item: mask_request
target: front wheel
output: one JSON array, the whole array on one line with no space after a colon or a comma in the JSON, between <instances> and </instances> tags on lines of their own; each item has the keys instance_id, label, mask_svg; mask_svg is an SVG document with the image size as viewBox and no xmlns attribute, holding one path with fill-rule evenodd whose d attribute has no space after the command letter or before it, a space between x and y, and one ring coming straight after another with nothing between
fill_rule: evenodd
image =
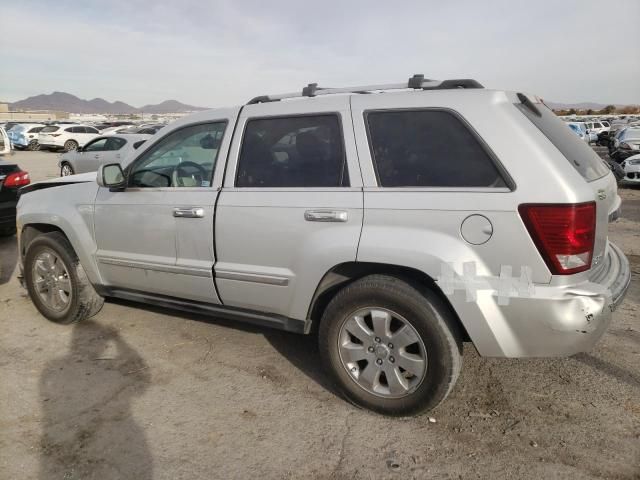
<instances>
[{"instance_id":1,"label":"front wheel","mask_svg":"<svg viewBox=\"0 0 640 480\"><path fill-rule=\"evenodd\" d=\"M399 278L385 275L370 275L349 285L339 292L328 305L321 320L319 331L320 351L324 362L340 389L349 400L358 405L386 415L411 415L434 408L446 398L456 382L461 366L462 345L456 322L446 305L430 290L415 287Z\"/></svg>"},{"instance_id":2,"label":"front wheel","mask_svg":"<svg viewBox=\"0 0 640 480\"><path fill-rule=\"evenodd\" d=\"M33 303L43 316L54 322L64 324L76 322L90 317L98 313L103 305L104 299L99 296L89 281L83 268L75 252L66 237L61 232L52 232L37 236L34 240L29 243L24 260L24 273L27 290Z\"/></svg>"},{"instance_id":3,"label":"front wheel","mask_svg":"<svg viewBox=\"0 0 640 480\"><path fill-rule=\"evenodd\" d=\"M74 173L73 169L69 163L63 163L61 167L61 176L69 176L74 174Z\"/></svg>"},{"instance_id":4,"label":"front wheel","mask_svg":"<svg viewBox=\"0 0 640 480\"><path fill-rule=\"evenodd\" d=\"M31 151L38 151L40 150L40 146L37 140L34 140L30 141L27 148Z\"/></svg>"}]
</instances>

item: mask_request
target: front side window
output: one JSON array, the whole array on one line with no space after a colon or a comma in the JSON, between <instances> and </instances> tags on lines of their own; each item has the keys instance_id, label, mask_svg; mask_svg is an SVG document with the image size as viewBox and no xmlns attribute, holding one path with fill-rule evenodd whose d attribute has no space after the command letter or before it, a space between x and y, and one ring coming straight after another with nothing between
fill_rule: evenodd
<instances>
[{"instance_id":1,"label":"front side window","mask_svg":"<svg viewBox=\"0 0 640 480\"><path fill-rule=\"evenodd\" d=\"M379 185L386 187L507 187L506 183L492 159L469 128L453 113L441 110L422 110L418 111L375 111L366 114L370 146Z\"/></svg>"},{"instance_id":2,"label":"front side window","mask_svg":"<svg viewBox=\"0 0 640 480\"><path fill-rule=\"evenodd\" d=\"M96 134L100 133L99 132L98 130L92 127L84 127L85 133Z\"/></svg>"},{"instance_id":3,"label":"front side window","mask_svg":"<svg viewBox=\"0 0 640 480\"><path fill-rule=\"evenodd\" d=\"M105 150L105 146L108 139L106 138L102 138L87 145L84 149L84 151L101 151Z\"/></svg>"},{"instance_id":4,"label":"front side window","mask_svg":"<svg viewBox=\"0 0 640 480\"><path fill-rule=\"evenodd\" d=\"M45 126L41 131L40 133L52 133L58 131L60 127L56 126Z\"/></svg>"},{"instance_id":5,"label":"front side window","mask_svg":"<svg viewBox=\"0 0 640 480\"><path fill-rule=\"evenodd\" d=\"M126 144L126 140L123 139L118 137L109 137L105 145L104 150L109 151L113 151L118 150L121 148Z\"/></svg>"},{"instance_id":6,"label":"front side window","mask_svg":"<svg viewBox=\"0 0 640 480\"><path fill-rule=\"evenodd\" d=\"M238 163L236 187L337 187L349 185L340 123L336 114L256 119L247 122Z\"/></svg>"},{"instance_id":7,"label":"front side window","mask_svg":"<svg viewBox=\"0 0 640 480\"><path fill-rule=\"evenodd\" d=\"M169 134L149 149L133 164L129 177L129 187L210 187L220 145L225 131L226 122L217 122L190 126L179 129Z\"/></svg>"}]
</instances>

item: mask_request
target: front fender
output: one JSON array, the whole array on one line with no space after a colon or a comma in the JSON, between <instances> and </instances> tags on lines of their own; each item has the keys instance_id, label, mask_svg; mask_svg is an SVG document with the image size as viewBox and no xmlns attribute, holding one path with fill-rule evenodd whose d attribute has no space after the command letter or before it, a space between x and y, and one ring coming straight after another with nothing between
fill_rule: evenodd
<instances>
[{"instance_id":1,"label":"front fender","mask_svg":"<svg viewBox=\"0 0 640 480\"><path fill-rule=\"evenodd\" d=\"M95 182L84 182L50 187L21 195L17 208L17 222L19 231L23 231L27 226L36 224L53 226L62 231L68 239L75 251L92 284L101 284L102 280L94 256L96 249L94 230L94 202L98 187ZM19 246L21 254L23 245ZM20 256L22 263L22 253Z\"/></svg>"}]
</instances>

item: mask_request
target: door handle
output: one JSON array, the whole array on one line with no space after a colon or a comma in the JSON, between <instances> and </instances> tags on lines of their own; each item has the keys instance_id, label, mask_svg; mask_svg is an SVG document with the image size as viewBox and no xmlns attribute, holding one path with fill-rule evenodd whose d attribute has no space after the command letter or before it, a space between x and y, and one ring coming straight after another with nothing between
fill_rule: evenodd
<instances>
[{"instance_id":1,"label":"door handle","mask_svg":"<svg viewBox=\"0 0 640 480\"><path fill-rule=\"evenodd\" d=\"M204 218L204 208L198 207L187 207L185 208L173 208L173 216L181 218Z\"/></svg>"},{"instance_id":2,"label":"door handle","mask_svg":"<svg viewBox=\"0 0 640 480\"><path fill-rule=\"evenodd\" d=\"M306 210L304 214L305 221L326 222L347 222L348 218L348 212L341 210Z\"/></svg>"}]
</instances>

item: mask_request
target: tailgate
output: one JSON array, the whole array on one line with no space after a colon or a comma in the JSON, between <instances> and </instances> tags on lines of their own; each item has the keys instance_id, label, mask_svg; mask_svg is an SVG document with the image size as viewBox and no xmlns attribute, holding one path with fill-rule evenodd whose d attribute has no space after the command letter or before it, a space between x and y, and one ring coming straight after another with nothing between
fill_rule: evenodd
<instances>
[{"instance_id":1,"label":"tailgate","mask_svg":"<svg viewBox=\"0 0 640 480\"><path fill-rule=\"evenodd\" d=\"M609 174L604 177L588 183L589 187L593 190L596 203L596 234L592 264L593 269L600 264L605 257L607 245L608 229L608 222L618 217L621 203L621 200L617 192L617 184L614 175Z\"/></svg>"}]
</instances>

